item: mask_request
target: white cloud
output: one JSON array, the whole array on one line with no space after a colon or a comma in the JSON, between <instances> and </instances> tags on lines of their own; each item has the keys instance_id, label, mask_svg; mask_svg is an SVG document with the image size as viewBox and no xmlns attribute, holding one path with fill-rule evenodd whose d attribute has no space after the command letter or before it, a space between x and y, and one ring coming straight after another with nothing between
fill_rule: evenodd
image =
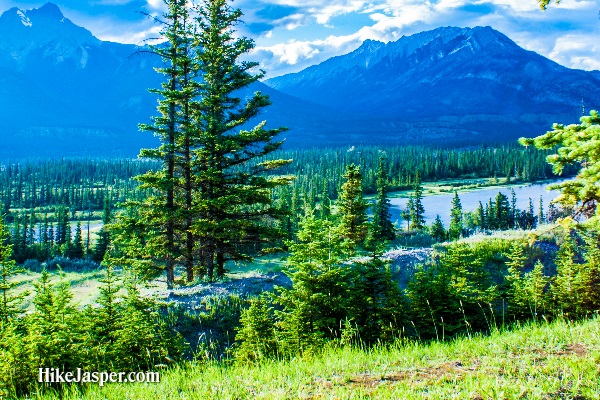
<instances>
[{"instance_id":1,"label":"white cloud","mask_svg":"<svg viewBox=\"0 0 600 400\"><path fill-rule=\"evenodd\" d=\"M157 10L162 9L164 8L164 4L163 0L147 0L148 5L153 9Z\"/></svg>"},{"instance_id":2,"label":"white cloud","mask_svg":"<svg viewBox=\"0 0 600 400\"><path fill-rule=\"evenodd\" d=\"M153 44L163 41L160 34L161 28L160 26L154 26L140 31L139 26L133 26L126 29L115 30L109 29L105 32L98 35L102 40L123 43L138 44L136 45Z\"/></svg>"},{"instance_id":3,"label":"white cloud","mask_svg":"<svg viewBox=\"0 0 600 400\"><path fill-rule=\"evenodd\" d=\"M356 29L353 33L342 35L332 35L318 39L279 43L269 46L259 46L255 52L263 58L263 68L268 70L270 76L296 71L334 56L352 51L367 39L385 41L396 40L401 36L448 25L466 27L488 25L504 33L522 47L539 53L569 67L588 69L600 68L600 50L596 44L600 31L600 23L597 16L599 5L593 0L562 0L560 4L554 4L543 13L535 0L387 0L377 1L333 0L326 2L311 0L265 0L272 4L287 5L297 7L312 19L314 24L325 26L335 25L335 17L343 14L360 13L368 15L373 23ZM298 18L299 23L292 28L311 23ZM278 28L275 27L273 37L278 37Z\"/></svg>"},{"instance_id":4,"label":"white cloud","mask_svg":"<svg viewBox=\"0 0 600 400\"><path fill-rule=\"evenodd\" d=\"M549 54L550 58L562 64L575 68L590 70L595 69L600 71L600 44L597 39L597 34L593 36L582 34L568 34L558 38L555 42L552 50Z\"/></svg>"}]
</instances>

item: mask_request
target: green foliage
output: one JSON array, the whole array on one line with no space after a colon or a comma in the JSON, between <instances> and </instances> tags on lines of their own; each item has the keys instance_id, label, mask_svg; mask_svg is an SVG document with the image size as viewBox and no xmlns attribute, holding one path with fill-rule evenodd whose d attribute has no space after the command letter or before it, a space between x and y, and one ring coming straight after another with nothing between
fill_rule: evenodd
<instances>
[{"instance_id":1,"label":"green foliage","mask_svg":"<svg viewBox=\"0 0 600 400\"><path fill-rule=\"evenodd\" d=\"M344 236L356 244L360 244L365 238L367 234L367 221L366 212L368 205L363 197L362 178L360 168L352 164L348 166L344 175L345 182L342 184L340 196L337 203L338 212L341 217L341 228L344 232Z\"/></svg>"},{"instance_id":2,"label":"green foliage","mask_svg":"<svg viewBox=\"0 0 600 400\"><path fill-rule=\"evenodd\" d=\"M377 241L391 240L395 240L395 229L390 219L391 217L390 211L391 205L388 195L388 171L387 160L383 155L380 156L379 165L377 171L377 194L376 201L373 212L373 239Z\"/></svg>"},{"instance_id":3,"label":"green foliage","mask_svg":"<svg viewBox=\"0 0 600 400\"><path fill-rule=\"evenodd\" d=\"M456 240L460 238L463 232L463 219L462 206L460 200L456 191L452 201L451 216L451 220L448 233L448 237L452 240Z\"/></svg>"},{"instance_id":4,"label":"green foliage","mask_svg":"<svg viewBox=\"0 0 600 400\"><path fill-rule=\"evenodd\" d=\"M342 262L349 256L353 243L345 238L346 231L341 227L334 225L331 221L318 219L310 212L300 223L301 229L298 234L298 243L288 243L291 255L288 260L289 265L285 271L292 281L292 288L280 288L275 298L275 302L284 308L278 312L278 328L282 333L283 346L282 354L300 354L318 349L324 339L339 336L342 321L345 319L350 289L351 268Z\"/></svg>"},{"instance_id":5,"label":"green foliage","mask_svg":"<svg viewBox=\"0 0 600 400\"><path fill-rule=\"evenodd\" d=\"M26 395L37 377L37 372L30 366L30 359L31 355L27 343L23 334L23 327L15 323L0 322L0 397L7 398Z\"/></svg>"},{"instance_id":6,"label":"green foliage","mask_svg":"<svg viewBox=\"0 0 600 400\"><path fill-rule=\"evenodd\" d=\"M408 284L407 293L410 300L413 320L418 335L423 338L444 337L452 337L459 334L489 328L487 312L483 307L488 305L496 299L498 295L497 287L493 285L488 271L476 252L466 244L459 243L449 247L447 253L441 254L438 260L419 269Z\"/></svg>"},{"instance_id":7,"label":"green foliage","mask_svg":"<svg viewBox=\"0 0 600 400\"><path fill-rule=\"evenodd\" d=\"M539 5L542 10L546 10L548 5L553 1L551 0L537 0L537 1ZM554 2L557 4L561 3L560 2L560 0L555 0Z\"/></svg>"},{"instance_id":8,"label":"green foliage","mask_svg":"<svg viewBox=\"0 0 600 400\"><path fill-rule=\"evenodd\" d=\"M411 198L409 201L408 210L410 214L410 229L416 230L420 230L424 228L425 221L424 216L425 211L422 202L423 194L423 190L420 177L418 171L416 172L414 181L413 186L413 193Z\"/></svg>"},{"instance_id":9,"label":"green foliage","mask_svg":"<svg viewBox=\"0 0 600 400\"><path fill-rule=\"evenodd\" d=\"M82 342L83 334L80 314L72 303L72 295L66 282L60 282L55 286L50 283L48 272L44 270L38 283L35 284L35 295L33 301L35 308L33 313L27 316L26 322L27 330L26 342L29 353L29 358L36 368L49 367L60 368L64 370L74 370L83 363L82 352Z\"/></svg>"},{"instance_id":10,"label":"green foliage","mask_svg":"<svg viewBox=\"0 0 600 400\"><path fill-rule=\"evenodd\" d=\"M12 279L20 273L24 272L24 269L16 266L15 262L12 258L12 246L9 242L10 235L3 222L0 218L0 321L6 324L16 315L21 312L20 306L24 297L29 293L14 294L13 290L17 285Z\"/></svg>"},{"instance_id":11,"label":"green foliage","mask_svg":"<svg viewBox=\"0 0 600 400\"><path fill-rule=\"evenodd\" d=\"M356 263L353 269L353 276L351 290L351 300L349 306L349 312L347 316L347 321L356 327L357 335L361 342L365 344L371 344L379 342L390 342L401 335L402 328L407 322L408 307L407 303L399 288L398 283L393 280L387 263L376 255L365 261Z\"/></svg>"},{"instance_id":12,"label":"green foliage","mask_svg":"<svg viewBox=\"0 0 600 400\"><path fill-rule=\"evenodd\" d=\"M445 240L447 236L447 233L444 226L440 216L438 213L435 220L430 229L430 233L433 238L436 242L441 242Z\"/></svg>"},{"instance_id":13,"label":"green foliage","mask_svg":"<svg viewBox=\"0 0 600 400\"><path fill-rule=\"evenodd\" d=\"M506 277L508 307L507 311L510 316L517 320L536 319L543 315L547 309L547 293L549 279L544 274L544 267L539 260L536 262L532 271L525 273L525 264L528 258L524 255L523 244L515 240L508 256L509 260L506 264L508 268L508 273Z\"/></svg>"},{"instance_id":14,"label":"green foliage","mask_svg":"<svg viewBox=\"0 0 600 400\"><path fill-rule=\"evenodd\" d=\"M235 338L240 344L235 350L235 358L241 361L248 362L258 361L264 358L275 358L277 355L277 343L275 327L274 323L275 319L273 312L273 308L264 296L250 300L250 307L241 312L240 321L240 325Z\"/></svg>"},{"instance_id":15,"label":"green foliage","mask_svg":"<svg viewBox=\"0 0 600 400\"><path fill-rule=\"evenodd\" d=\"M579 124L564 125L555 123L552 130L545 134L532 139L521 138L519 142L526 146L532 145L540 149L554 149L558 147L555 153L548 156L547 160L553 167L553 172L557 174L562 173L566 165L573 164L581 165L581 168L575 179L564 181L553 186L561 191L560 195L555 201L569 207L577 207L580 213L590 218L587 224L595 225L600 214L596 206L600 198L600 188L598 184L600 177L600 116L597 111L592 110L589 116L582 116ZM542 0L541 4L544 8L548 3Z\"/></svg>"},{"instance_id":16,"label":"green foliage","mask_svg":"<svg viewBox=\"0 0 600 400\"><path fill-rule=\"evenodd\" d=\"M555 261L557 274L552 283L551 290L554 303L554 311L556 315L565 314L573 318L578 318L586 314L585 303L585 294L588 290L587 285L587 267L585 263L578 262L575 242L571 236L567 233L556 257Z\"/></svg>"}]
</instances>

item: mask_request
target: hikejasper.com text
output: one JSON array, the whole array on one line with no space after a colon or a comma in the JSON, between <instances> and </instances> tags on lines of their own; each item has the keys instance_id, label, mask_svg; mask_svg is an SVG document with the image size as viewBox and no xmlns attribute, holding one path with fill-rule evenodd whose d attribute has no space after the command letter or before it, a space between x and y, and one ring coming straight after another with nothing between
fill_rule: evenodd
<instances>
[{"instance_id":1,"label":"hikejasper.com text","mask_svg":"<svg viewBox=\"0 0 600 400\"><path fill-rule=\"evenodd\" d=\"M99 372L82 371L81 367L74 371L65 372L57 368L39 368L38 382L43 383L97 383L102 387L106 383L129 383L133 382L142 383L156 383L160 382L160 374L157 372Z\"/></svg>"}]
</instances>

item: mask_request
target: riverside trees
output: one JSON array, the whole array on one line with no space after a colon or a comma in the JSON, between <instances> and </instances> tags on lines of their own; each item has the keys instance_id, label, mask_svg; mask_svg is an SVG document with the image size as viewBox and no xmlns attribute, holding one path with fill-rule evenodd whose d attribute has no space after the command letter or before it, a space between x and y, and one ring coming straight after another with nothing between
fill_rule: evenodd
<instances>
[{"instance_id":1,"label":"riverside trees","mask_svg":"<svg viewBox=\"0 0 600 400\"><path fill-rule=\"evenodd\" d=\"M249 129L249 123L271 101L258 91L242 100L243 91L263 76L263 72L252 73L258 63L239 60L254 47L253 41L244 37L236 38L234 28L242 15L240 9L232 9L225 0L205 0L191 9L185 0L165 0L166 10L163 34L167 40L166 44L153 48L167 65L158 71L166 77L162 89L154 91L160 95L158 110L160 114L151 125L142 125L142 129L154 132L162 140L159 148L142 150L140 156L161 161L160 169L139 176L138 181L156 194L143 201L127 203L127 209L117 220L113 227L116 252L113 261L131 266L143 276L150 277L166 272L168 286L173 286L175 266L179 264L185 267L187 281L193 281L196 270L210 279L224 274L226 260L249 260L246 245L280 237L280 233L273 221L285 214L271 205L270 189L289 183L291 177L264 177L265 173L292 162L280 159L261 162L256 160L276 150L284 143L273 139L286 128L266 129L264 121Z\"/></svg>"}]
</instances>

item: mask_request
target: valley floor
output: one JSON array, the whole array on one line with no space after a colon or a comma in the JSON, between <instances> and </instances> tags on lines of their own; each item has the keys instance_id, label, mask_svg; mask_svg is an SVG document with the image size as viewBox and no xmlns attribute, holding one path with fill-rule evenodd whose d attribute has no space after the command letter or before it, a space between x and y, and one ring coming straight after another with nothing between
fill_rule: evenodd
<instances>
[{"instance_id":1,"label":"valley floor","mask_svg":"<svg viewBox=\"0 0 600 400\"><path fill-rule=\"evenodd\" d=\"M163 372L160 383L136 384L111 384L103 388L93 387L83 394L74 389L65 399L255 399L315 399L320 398L353 399L369 398L386 399L594 399L600 398L600 320L596 318L579 323L564 321L531 323L511 331L496 331L489 336L466 337L445 343L399 343L392 347L367 350L347 347L325 349L322 354L309 358L252 365L217 363L198 364Z\"/></svg>"}]
</instances>

